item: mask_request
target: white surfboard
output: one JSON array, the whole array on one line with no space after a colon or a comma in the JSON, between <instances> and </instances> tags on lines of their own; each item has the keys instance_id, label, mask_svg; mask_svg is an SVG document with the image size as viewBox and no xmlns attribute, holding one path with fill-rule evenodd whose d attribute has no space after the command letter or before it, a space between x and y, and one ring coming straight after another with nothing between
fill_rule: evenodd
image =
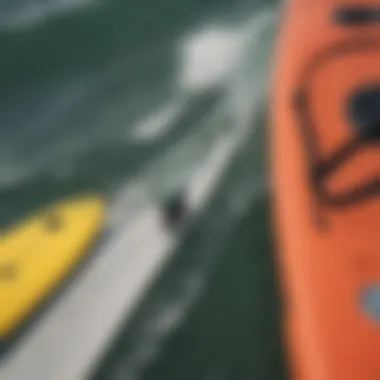
<instances>
[{"instance_id":1,"label":"white surfboard","mask_svg":"<svg viewBox=\"0 0 380 380\"><path fill-rule=\"evenodd\" d=\"M146 203L135 217L114 233L99 247L100 252L81 273L79 279L54 303L52 308L42 315L30 331L26 333L22 340L0 365L0 380L6 380L83 380L107 349L107 345L111 342L121 325L133 312L146 293L152 281L173 253L176 236L163 227L161 211L158 205L152 204L146 198ZM193 215L197 214L212 193L218 180L236 148L236 141L221 139L199 171L195 172L188 184L187 191L189 206ZM143 197L142 187L137 196Z\"/></svg>"}]
</instances>

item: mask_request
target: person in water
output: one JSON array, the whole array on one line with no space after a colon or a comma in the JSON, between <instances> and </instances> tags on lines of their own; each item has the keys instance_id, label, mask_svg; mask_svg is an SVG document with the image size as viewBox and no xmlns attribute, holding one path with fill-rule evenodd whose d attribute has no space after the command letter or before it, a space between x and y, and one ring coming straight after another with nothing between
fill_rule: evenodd
<instances>
[{"instance_id":1,"label":"person in water","mask_svg":"<svg viewBox=\"0 0 380 380\"><path fill-rule=\"evenodd\" d=\"M186 196L184 191L179 191L173 194L172 194L164 201L163 206L163 215L164 221L167 227L171 229L176 229L182 226L188 214L188 209L186 201Z\"/></svg>"}]
</instances>

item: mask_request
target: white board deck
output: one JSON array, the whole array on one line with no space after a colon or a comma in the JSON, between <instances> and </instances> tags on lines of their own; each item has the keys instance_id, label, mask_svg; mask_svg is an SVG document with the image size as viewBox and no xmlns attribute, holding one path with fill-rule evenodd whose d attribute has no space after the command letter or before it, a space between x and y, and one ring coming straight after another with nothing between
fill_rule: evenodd
<instances>
[{"instance_id":1,"label":"white board deck","mask_svg":"<svg viewBox=\"0 0 380 380\"><path fill-rule=\"evenodd\" d=\"M130 316L148 289L152 281L169 259L174 250L175 237L162 227L159 208L155 204L148 205L122 229L120 229L101 246L101 252L90 262L67 292L61 296L22 339L0 365L0 380L83 380L93 368L104 353L108 345L118 332L121 325ZM223 140L218 143L201 169L193 175L188 184L187 190L191 209L196 213L211 195L218 180L236 148L236 141Z\"/></svg>"}]
</instances>

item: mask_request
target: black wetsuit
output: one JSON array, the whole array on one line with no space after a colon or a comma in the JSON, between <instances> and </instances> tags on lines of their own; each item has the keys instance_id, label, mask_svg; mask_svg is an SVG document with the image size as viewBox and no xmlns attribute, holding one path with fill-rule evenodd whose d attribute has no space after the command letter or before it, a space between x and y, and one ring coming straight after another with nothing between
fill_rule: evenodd
<instances>
[{"instance_id":1,"label":"black wetsuit","mask_svg":"<svg viewBox=\"0 0 380 380\"><path fill-rule=\"evenodd\" d=\"M187 208L185 196L183 192L175 194L171 196L164 202L163 209L165 223L169 228L174 229L182 226L185 219L187 215Z\"/></svg>"}]
</instances>

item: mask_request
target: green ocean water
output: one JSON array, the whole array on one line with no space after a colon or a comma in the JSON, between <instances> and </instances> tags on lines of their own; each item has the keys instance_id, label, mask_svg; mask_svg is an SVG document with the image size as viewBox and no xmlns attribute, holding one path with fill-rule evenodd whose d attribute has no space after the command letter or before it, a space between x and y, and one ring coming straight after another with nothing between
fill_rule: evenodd
<instances>
[{"instance_id":1,"label":"green ocean water","mask_svg":"<svg viewBox=\"0 0 380 380\"><path fill-rule=\"evenodd\" d=\"M225 131L240 133L239 125L251 119L247 140L235 157L212 199L181 241L174 259L159 277L131 322L125 325L90 380L181 379L283 379L285 374L279 327L280 315L270 230L269 209L270 201L265 164L265 137L266 129L265 96L268 80L267 65L273 42L274 17L276 10L270 1L220 0L98 0L0 0L0 225L8 226L42 204L66 195L86 190L98 191L110 198L133 178L146 176L152 195L160 198L174 186L185 186L188 167L202 159L216 138ZM248 50L239 74L212 88L205 86L195 92L181 85L182 68L186 65L182 49L187 37L204 33L204 27L213 27L220 35L218 47L232 43L232 33L248 23L253 24L251 40L256 40ZM138 127L157 110L157 121L165 112L176 113L182 115L171 122L167 132L143 138ZM229 106L223 106L223 124L212 120L226 93L231 94ZM215 68L221 59L210 54Z\"/></svg>"},{"instance_id":2,"label":"green ocean water","mask_svg":"<svg viewBox=\"0 0 380 380\"><path fill-rule=\"evenodd\" d=\"M186 127L176 128L174 135L169 133L159 138L141 142L127 135L142 118L182 97L182 106L187 103L188 91L179 88L178 79L184 66L181 48L183 39L195 33L205 25L216 24L222 29L230 25L236 28L257 10L265 8L265 2L238 0L201 1L191 0L174 1L94 0L1 0L0 5L0 84L0 222L3 226L20 217L36 205L36 199L41 198L41 202L81 188L95 187L106 192L137 173L146 162L150 161L169 146L181 140ZM199 121L196 117L187 127L193 130ZM191 109L187 114L193 117L197 111Z\"/></svg>"}]
</instances>

